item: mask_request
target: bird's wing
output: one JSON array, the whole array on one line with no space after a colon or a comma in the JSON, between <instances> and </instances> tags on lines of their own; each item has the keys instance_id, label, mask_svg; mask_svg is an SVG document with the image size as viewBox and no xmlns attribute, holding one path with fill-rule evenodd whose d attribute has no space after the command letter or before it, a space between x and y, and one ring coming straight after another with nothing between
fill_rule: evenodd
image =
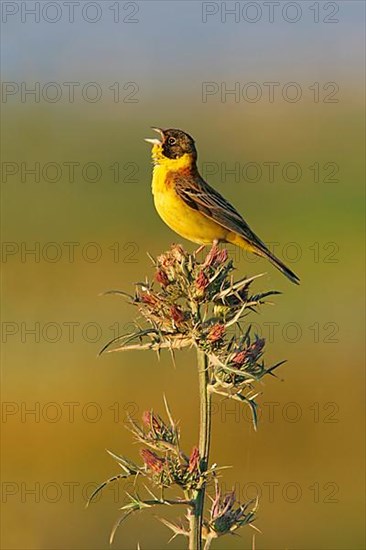
<instances>
[{"instance_id":1,"label":"bird's wing","mask_svg":"<svg viewBox=\"0 0 366 550\"><path fill-rule=\"evenodd\" d=\"M234 207L219 193L205 182L199 175L188 178L177 174L174 178L175 189L179 197L190 207L201 212L208 217L227 229L242 236L251 244L263 251L267 251L267 248L261 240L257 237Z\"/></svg>"}]
</instances>

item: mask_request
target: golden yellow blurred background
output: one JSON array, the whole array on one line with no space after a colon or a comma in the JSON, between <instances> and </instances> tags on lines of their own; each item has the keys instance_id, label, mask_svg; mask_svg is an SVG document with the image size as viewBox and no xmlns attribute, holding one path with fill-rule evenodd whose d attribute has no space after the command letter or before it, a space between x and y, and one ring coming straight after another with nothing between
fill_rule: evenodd
<instances>
[{"instance_id":1,"label":"golden yellow blurred background","mask_svg":"<svg viewBox=\"0 0 366 550\"><path fill-rule=\"evenodd\" d=\"M252 227L302 279L298 288L268 264L230 248L239 275L267 272L255 285L258 290L277 289L284 293L251 318L257 331L267 339L266 358L269 363L286 359L278 378L262 384L260 428L255 434L247 411L217 399L214 406L212 461L234 467L224 472L222 482L228 490L234 485L243 500L260 495L257 550L351 550L364 548L364 382L363 359L364 321L363 205L364 201L363 2L282 2L270 13L266 2L81 2L74 6L73 20L67 3L4 2L2 32L2 271L2 548L9 550L53 549L74 550L108 548L108 535L124 501L124 483L111 486L85 511L85 502L96 484L119 472L105 448L138 460L138 449L124 425L126 411L137 419L151 407L163 413L163 393L180 423L183 443L188 450L197 442L198 402L195 357L190 351L179 353L175 369L168 354L139 353L96 355L107 341L127 329L136 312L120 298L99 295L110 288L131 291L135 282L153 274L147 252L157 255L177 241L194 250L165 227L155 212L150 191L151 171L150 148L142 139L153 136L149 126L178 127L195 136L199 154L199 167L209 181L238 207ZM117 533L114 548L168 549L169 531L157 520L166 510L141 512L128 520ZM216 549L251 549L253 530L244 527L238 536L215 541ZM175 538L169 548L185 548L185 540ZM182 510L168 509L169 519L184 515Z\"/></svg>"}]
</instances>

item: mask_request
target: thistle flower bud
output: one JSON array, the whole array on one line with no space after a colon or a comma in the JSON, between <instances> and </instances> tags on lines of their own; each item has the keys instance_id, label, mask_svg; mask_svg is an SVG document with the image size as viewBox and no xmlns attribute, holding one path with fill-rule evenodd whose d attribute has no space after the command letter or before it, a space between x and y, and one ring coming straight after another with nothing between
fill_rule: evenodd
<instances>
[{"instance_id":1,"label":"thistle flower bud","mask_svg":"<svg viewBox=\"0 0 366 550\"><path fill-rule=\"evenodd\" d=\"M228 253L226 249L220 250L218 246L216 245L217 246L213 246L207 255L204 262L204 267L216 267L223 264L227 261L228 257Z\"/></svg>"},{"instance_id":2,"label":"thistle flower bud","mask_svg":"<svg viewBox=\"0 0 366 550\"><path fill-rule=\"evenodd\" d=\"M170 282L167 274L161 269L156 270L155 279L162 287L166 287L169 283Z\"/></svg>"},{"instance_id":3,"label":"thistle flower bud","mask_svg":"<svg viewBox=\"0 0 366 550\"><path fill-rule=\"evenodd\" d=\"M243 365L245 362L247 358L247 352L243 350L234 354L234 355L232 358L233 363L234 363L239 366Z\"/></svg>"},{"instance_id":4,"label":"thistle flower bud","mask_svg":"<svg viewBox=\"0 0 366 550\"><path fill-rule=\"evenodd\" d=\"M222 496L218 484L216 484L216 492L210 512L210 520L209 524L212 531L216 533L216 536L221 536L227 533L232 532L241 526L250 523L254 520L255 516L254 510L246 512L250 503L236 505L236 497L234 489Z\"/></svg>"},{"instance_id":5,"label":"thistle flower bud","mask_svg":"<svg viewBox=\"0 0 366 550\"><path fill-rule=\"evenodd\" d=\"M231 359L231 360L235 365L240 366L244 365L247 362L256 362L262 354L265 343L265 339L262 339L256 336L256 340L251 344L250 344L244 349L235 352Z\"/></svg>"},{"instance_id":6,"label":"thistle flower bud","mask_svg":"<svg viewBox=\"0 0 366 550\"><path fill-rule=\"evenodd\" d=\"M164 467L165 461L157 455L152 451L148 449L143 449L139 452L146 466L151 470L157 473L161 473Z\"/></svg>"},{"instance_id":7,"label":"thistle flower bud","mask_svg":"<svg viewBox=\"0 0 366 550\"><path fill-rule=\"evenodd\" d=\"M188 470L191 474L192 473L199 470L200 458L199 449L195 446L192 450L189 460L189 463Z\"/></svg>"},{"instance_id":8,"label":"thistle flower bud","mask_svg":"<svg viewBox=\"0 0 366 550\"><path fill-rule=\"evenodd\" d=\"M185 317L184 316L183 312L180 309L180 308L174 305L174 306L171 307L170 310L171 317L174 322L174 323L179 324L183 322Z\"/></svg>"},{"instance_id":9,"label":"thistle flower bud","mask_svg":"<svg viewBox=\"0 0 366 550\"><path fill-rule=\"evenodd\" d=\"M154 307L158 305L159 301L158 297L151 293L146 292L142 292L139 296L139 300L143 303L149 306Z\"/></svg>"},{"instance_id":10,"label":"thistle flower bud","mask_svg":"<svg viewBox=\"0 0 366 550\"><path fill-rule=\"evenodd\" d=\"M157 265L160 272L163 273L169 282L173 282L175 279L175 266L174 268L175 261L170 252L169 251L157 257Z\"/></svg>"},{"instance_id":11,"label":"thistle flower bud","mask_svg":"<svg viewBox=\"0 0 366 550\"><path fill-rule=\"evenodd\" d=\"M151 411L145 411L142 416L142 420L147 429L146 431L135 429L135 433L140 441L144 441L156 445L159 449L159 443L164 443L174 444L177 440L177 433L174 426L169 426L164 422L160 416Z\"/></svg>"},{"instance_id":12,"label":"thistle flower bud","mask_svg":"<svg viewBox=\"0 0 366 550\"><path fill-rule=\"evenodd\" d=\"M153 430L155 431L160 431L161 429L162 423L155 414L151 411L144 411L143 415L142 416L142 420L146 427L155 429Z\"/></svg>"},{"instance_id":13,"label":"thistle flower bud","mask_svg":"<svg viewBox=\"0 0 366 550\"><path fill-rule=\"evenodd\" d=\"M259 338L257 335L256 338L255 342L251 344L248 348L246 353L250 358L250 359L254 361L258 359L258 358L262 353L265 343L265 339L263 338Z\"/></svg>"},{"instance_id":14,"label":"thistle flower bud","mask_svg":"<svg viewBox=\"0 0 366 550\"><path fill-rule=\"evenodd\" d=\"M144 411L142 415L142 420L144 425L148 427L150 427L151 423L152 413L149 411Z\"/></svg>"},{"instance_id":15,"label":"thistle flower bud","mask_svg":"<svg viewBox=\"0 0 366 550\"><path fill-rule=\"evenodd\" d=\"M207 336L207 340L211 343L215 343L222 339L224 337L225 333L225 325L218 323L216 323L211 327Z\"/></svg>"},{"instance_id":16,"label":"thistle flower bud","mask_svg":"<svg viewBox=\"0 0 366 550\"><path fill-rule=\"evenodd\" d=\"M196 279L194 285L195 283L196 295L202 297L204 297L203 296L207 287L209 283L209 279L208 278L205 274L203 270L201 270L198 275Z\"/></svg>"}]
</instances>

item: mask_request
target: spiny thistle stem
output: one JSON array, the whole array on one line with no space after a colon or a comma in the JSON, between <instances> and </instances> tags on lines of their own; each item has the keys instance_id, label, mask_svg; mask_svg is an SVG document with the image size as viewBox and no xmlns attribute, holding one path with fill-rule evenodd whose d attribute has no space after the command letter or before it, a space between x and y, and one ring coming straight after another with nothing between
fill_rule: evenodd
<instances>
[{"instance_id":1,"label":"spiny thistle stem","mask_svg":"<svg viewBox=\"0 0 366 550\"><path fill-rule=\"evenodd\" d=\"M209 384L208 367L208 358L204 351L200 350L197 350L199 384L200 406L200 423L199 446L199 450L204 470L206 471L208 466L210 446L211 420L211 395L208 388Z\"/></svg>"},{"instance_id":2,"label":"spiny thistle stem","mask_svg":"<svg viewBox=\"0 0 366 550\"><path fill-rule=\"evenodd\" d=\"M201 350L197 350L199 386L200 412L199 450L201 458L201 467L203 471L207 471L208 467L210 446L211 424L211 395L208 390L208 360L207 355ZM202 484L204 485L199 489L196 501L197 514L198 518L198 533L200 541L199 550L202 544L202 529L206 484Z\"/></svg>"},{"instance_id":3,"label":"spiny thistle stem","mask_svg":"<svg viewBox=\"0 0 366 550\"><path fill-rule=\"evenodd\" d=\"M195 510L189 509L187 515L189 523L189 550L196 550L201 549L201 544L199 538L198 539L199 534L197 517L195 513Z\"/></svg>"},{"instance_id":4,"label":"spiny thistle stem","mask_svg":"<svg viewBox=\"0 0 366 550\"><path fill-rule=\"evenodd\" d=\"M209 381L208 374L208 358L204 351L197 349L197 361L199 384L200 418L199 443L199 452L201 459L200 466L201 472L206 472L208 468L210 445L211 423L211 396L208 390ZM203 517L205 497L206 484L204 483L201 488L196 491L194 510L189 512L190 528L189 550L201 550L202 546L202 535Z\"/></svg>"}]
</instances>

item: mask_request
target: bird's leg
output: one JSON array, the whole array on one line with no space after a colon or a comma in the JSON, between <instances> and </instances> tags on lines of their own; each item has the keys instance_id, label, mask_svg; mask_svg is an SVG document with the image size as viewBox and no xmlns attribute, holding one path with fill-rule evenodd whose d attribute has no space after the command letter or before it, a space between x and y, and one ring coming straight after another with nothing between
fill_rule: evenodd
<instances>
[{"instance_id":1,"label":"bird's leg","mask_svg":"<svg viewBox=\"0 0 366 550\"><path fill-rule=\"evenodd\" d=\"M218 239L214 239L212 243L212 246L210 252L212 251L216 251L218 247L219 241Z\"/></svg>"},{"instance_id":2,"label":"bird's leg","mask_svg":"<svg viewBox=\"0 0 366 550\"><path fill-rule=\"evenodd\" d=\"M203 251L206 246L204 243L203 245L201 245L198 249L197 248L194 252L195 257L196 255Z\"/></svg>"},{"instance_id":3,"label":"bird's leg","mask_svg":"<svg viewBox=\"0 0 366 550\"><path fill-rule=\"evenodd\" d=\"M194 253L195 256L204 250L204 248L208 245L204 244L200 246ZM217 247L220 240L214 239L212 243L212 245L211 250Z\"/></svg>"}]
</instances>

